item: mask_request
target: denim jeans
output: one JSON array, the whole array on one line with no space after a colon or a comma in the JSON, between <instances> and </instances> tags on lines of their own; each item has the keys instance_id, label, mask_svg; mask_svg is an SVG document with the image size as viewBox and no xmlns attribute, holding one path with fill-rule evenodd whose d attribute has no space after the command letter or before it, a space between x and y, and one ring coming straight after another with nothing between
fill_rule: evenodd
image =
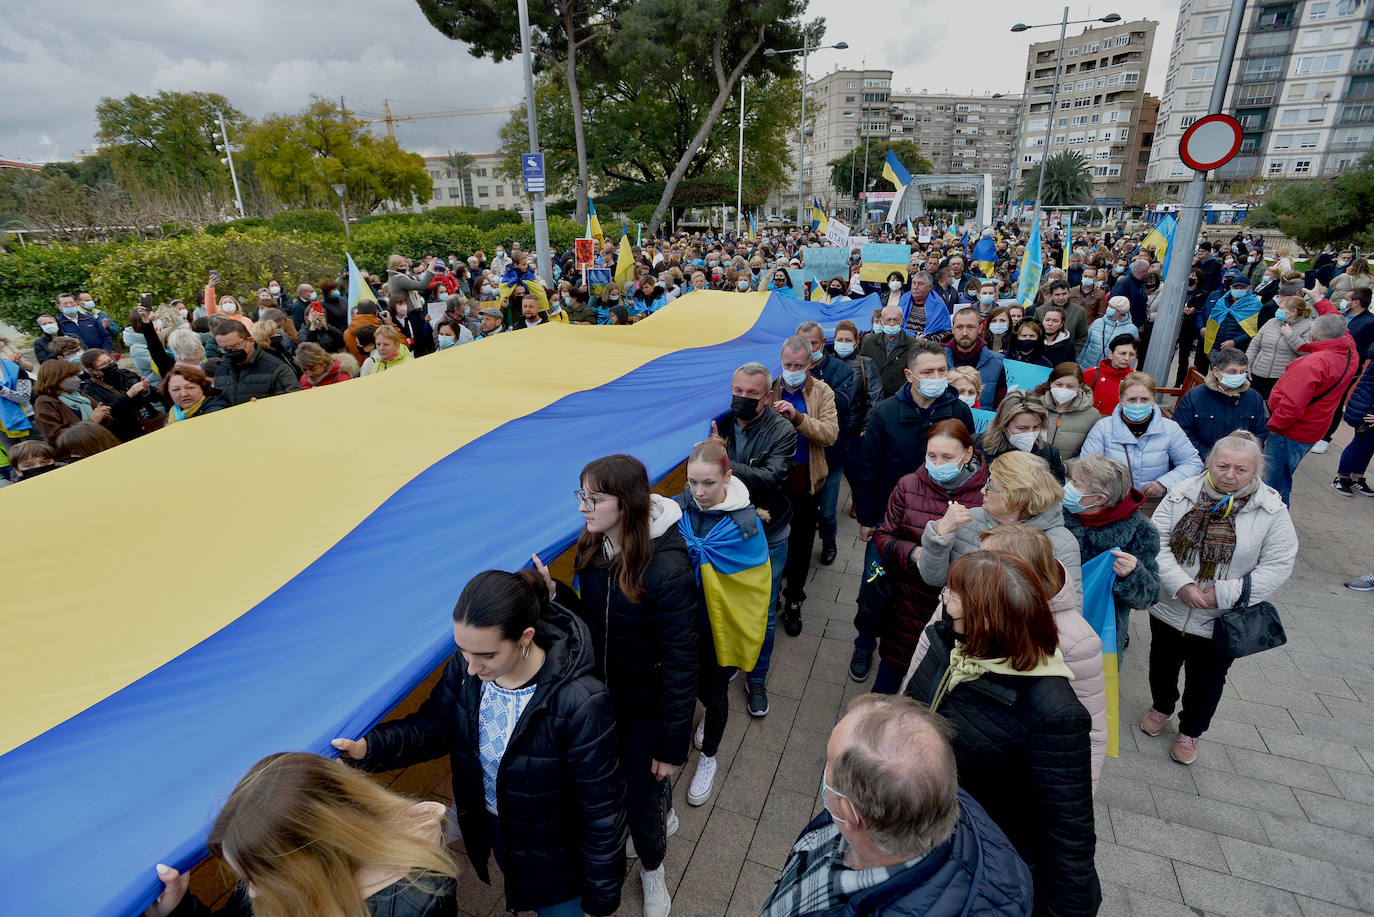
<instances>
[{"instance_id":1,"label":"denim jeans","mask_svg":"<svg viewBox=\"0 0 1374 917\"><path fill-rule=\"evenodd\" d=\"M780 542L769 547L772 583L765 636L755 668L746 675L746 685L765 684L771 658L776 626L776 617L781 581L787 557L790 530L782 534Z\"/></svg>"},{"instance_id":2,"label":"denim jeans","mask_svg":"<svg viewBox=\"0 0 1374 917\"><path fill-rule=\"evenodd\" d=\"M1343 451L1339 461L1338 474L1343 477L1360 477L1364 476L1374 455L1374 435L1357 436L1357 434Z\"/></svg>"},{"instance_id":3,"label":"denim jeans","mask_svg":"<svg viewBox=\"0 0 1374 917\"><path fill-rule=\"evenodd\" d=\"M1263 477L1264 482L1279 492L1285 505L1289 505L1293 475L1301 460L1312 447L1313 443L1300 443L1282 435L1270 431L1264 445L1265 467Z\"/></svg>"},{"instance_id":4,"label":"denim jeans","mask_svg":"<svg viewBox=\"0 0 1374 917\"><path fill-rule=\"evenodd\" d=\"M824 543L835 543L837 535L837 506L841 480L844 475L844 467L831 468L817 497L820 539Z\"/></svg>"}]
</instances>

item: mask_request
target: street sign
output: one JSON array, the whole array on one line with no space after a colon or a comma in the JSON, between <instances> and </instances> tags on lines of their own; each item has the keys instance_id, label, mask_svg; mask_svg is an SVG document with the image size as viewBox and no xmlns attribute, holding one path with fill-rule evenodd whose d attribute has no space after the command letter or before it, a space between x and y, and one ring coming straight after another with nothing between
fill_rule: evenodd
<instances>
[{"instance_id":1,"label":"street sign","mask_svg":"<svg viewBox=\"0 0 1374 917\"><path fill-rule=\"evenodd\" d=\"M1235 156L1242 142L1242 128L1239 122L1230 115L1218 113L1206 116L1194 122L1185 132L1180 142L1179 153L1183 162L1192 169L1204 172L1220 167Z\"/></svg>"},{"instance_id":2,"label":"street sign","mask_svg":"<svg viewBox=\"0 0 1374 917\"><path fill-rule=\"evenodd\" d=\"M527 153L522 155L522 172L525 194L542 193L546 191L544 156L540 153Z\"/></svg>"}]
</instances>

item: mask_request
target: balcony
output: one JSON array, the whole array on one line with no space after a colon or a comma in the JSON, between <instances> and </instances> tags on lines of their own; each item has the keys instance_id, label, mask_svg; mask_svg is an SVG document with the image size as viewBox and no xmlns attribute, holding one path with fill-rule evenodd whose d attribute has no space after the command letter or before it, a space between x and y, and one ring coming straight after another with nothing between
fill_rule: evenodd
<instances>
[{"instance_id":1,"label":"balcony","mask_svg":"<svg viewBox=\"0 0 1374 917\"><path fill-rule=\"evenodd\" d=\"M1340 125L1361 124L1374 124L1374 104L1342 104L1335 123Z\"/></svg>"}]
</instances>

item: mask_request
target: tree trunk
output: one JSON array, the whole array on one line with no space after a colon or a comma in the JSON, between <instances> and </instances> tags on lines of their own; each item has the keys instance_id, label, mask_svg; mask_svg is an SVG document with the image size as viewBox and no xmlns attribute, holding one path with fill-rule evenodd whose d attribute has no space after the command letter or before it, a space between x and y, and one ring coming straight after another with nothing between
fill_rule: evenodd
<instances>
[{"instance_id":1,"label":"tree trunk","mask_svg":"<svg viewBox=\"0 0 1374 917\"><path fill-rule=\"evenodd\" d=\"M573 121L575 145L578 168L578 179L576 191L576 207L574 219L578 226L585 226L588 214L589 174L583 112L576 71L577 50L578 46L571 14L571 6L565 6L563 11L567 53L564 65L564 72L568 90Z\"/></svg>"},{"instance_id":2,"label":"tree trunk","mask_svg":"<svg viewBox=\"0 0 1374 917\"><path fill-rule=\"evenodd\" d=\"M676 189L694 158L713 129L726 103L731 99L736 82L754 55L763 44L764 29L760 27L755 43L743 57L727 78L724 72L720 57L721 34L718 30L713 51L713 63L718 85L718 93L692 140L680 158L667 180L664 191L648 225L649 234L657 234L661 222L670 205Z\"/></svg>"}]
</instances>

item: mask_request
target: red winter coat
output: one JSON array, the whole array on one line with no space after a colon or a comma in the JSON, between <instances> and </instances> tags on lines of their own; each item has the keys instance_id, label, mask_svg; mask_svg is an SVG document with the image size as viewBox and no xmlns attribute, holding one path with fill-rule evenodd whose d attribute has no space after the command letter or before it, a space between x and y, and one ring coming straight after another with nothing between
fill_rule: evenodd
<instances>
[{"instance_id":1,"label":"red winter coat","mask_svg":"<svg viewBox=\"0 0 1374 917\"><path fill-rule=\"evenodd\" d=\"M889 499L884 520L875 533L875 543L892 578L895 606L880 626L880 657L905 672L922 631L939 603L940 587L932 587L922 579L915 565L909 562L911 552L920 545L921 536L928 522L942 518L952 500L971 508L983 505L982 489L988 480L988 464L982 453L974 453L980 468L963 484L951 492L933 482L924 466L900 478Z\"/></svg>"},{"instance_id":2,"label":"red winter coat","mask_svg":"<svg viewBox=\"0 0 1374 917\"><path fill-rule=\"evenodd\" d=\"M459 292L460 286L458 279L451 274L447 273L436 274L429 286L430 291L442 287L444 297Z\"/></svg>"},{"instance_id":3,"label":"red winter coat","mask_svg":"<svg viewBox=\"0 0 1374 917\"><path fill-rule=\"evenodd\" d=\"M1118 370L1112 367L1109 359L1103 359L1096 368L1087 370L1084 374L1084 384L1093 392L1094 406L1104 416L1111 414L1120 402L1120 383L1133 369Z\"/></svg>"},{"instance_id":4,"label":"red winter coat","mask_svg":"<svg viewBox=\"0 0 1374 917\"><path fill-rule=\"evenodd\" d=\"M306 389L347 381L353 378L349 373L341 369L341 363L335 360L328 373L317 383L313 383L307 374L302 374L299 380L301 388Z\"/></svg>"},{"instance_id":5,"label":"red winter coat","mask_svg":"<svg viewBox=\"0 0 1374 917\"><path fill-rule=\"evenodd\" d=\"M1291 362L1279 378L1270 395L1269 406L1271 414L1268 423L1269 430L1300 443L1315 443L1322 438L1334 413L1359 369L1360 361L1353 338L1348 333L1338 338L1310 342L1299 347L1300 356Z\"/></svg>"}]
</instances>

